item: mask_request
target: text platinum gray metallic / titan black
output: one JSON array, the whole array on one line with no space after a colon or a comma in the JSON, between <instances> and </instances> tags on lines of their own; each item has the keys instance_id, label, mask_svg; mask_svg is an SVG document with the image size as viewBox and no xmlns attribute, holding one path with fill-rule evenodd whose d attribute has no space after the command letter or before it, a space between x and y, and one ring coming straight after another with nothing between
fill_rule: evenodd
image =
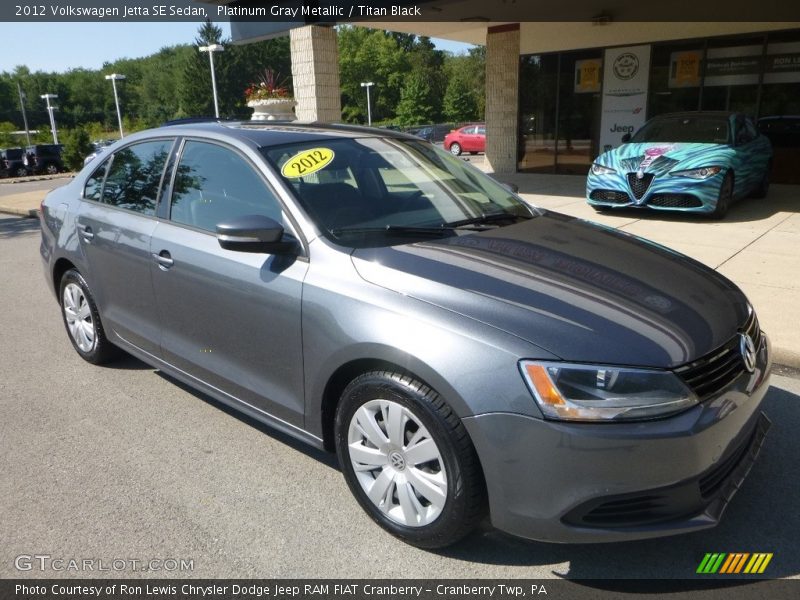
<instances>
[{"instance_id":1,"label":"text platinum gray metallic / titan black","mask_svg":"<svg viewBox=\"0 0 800 600\"><path fill-rule=\"evenodd\" d=\"M759 407L768 386L771 348L751 305L735 285L711 269L657 244L596 224L528 206L511 191L460 160L416 138L384 130L310 124L201 123L167 126L125 137L84 168L69 184L50 193L42 204L42 253L47 281L58 299L68 336L80 357L97 364L111 360L123 350L216 399L305 442L337 453L346 482L364 510L387 531L419 547L441 547L463 538L487 515L495 527L519 536L555 542L603 542L678 534L714 526L754 462L770 423Z\"/></svg>"}]
</instances>

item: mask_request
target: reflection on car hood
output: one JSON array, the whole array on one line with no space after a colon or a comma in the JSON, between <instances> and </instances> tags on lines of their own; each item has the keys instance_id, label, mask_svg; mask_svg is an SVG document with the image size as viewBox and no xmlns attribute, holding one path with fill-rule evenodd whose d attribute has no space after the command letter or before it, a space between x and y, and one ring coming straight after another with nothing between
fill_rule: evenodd
<instances>
[{"instance_id":1,"label":"reflection on car hood","mask_svg":"<svg viewBox=\"0 0 800 600\"><path fill-rule=\"evenodd\" d=\"M666 173L676 168L684 169L708 166L726 166L735 152L730 147L724 144L696 143L628 143L601 155L596 162L605 166L611 167L620 172L635 172L641 170L645 172L652 172L657 175Z\"/></svg>"},{"instance_id":2,"label":"reflection on car hood","mask_svg":"<svg viewBox=\"0 0 800 600\"><path fill-rule=\"evenodd\" d=\"M650 242L608 228L548 211L542 216L523 223L462 236L392 247L357 249L353 254L354 267L365 280L481 321L526 340L565 360L669 368L694 360L727 342L747 319L747 300L735 285L712 270L691 259Z\"/></svg>"}]
</instances>

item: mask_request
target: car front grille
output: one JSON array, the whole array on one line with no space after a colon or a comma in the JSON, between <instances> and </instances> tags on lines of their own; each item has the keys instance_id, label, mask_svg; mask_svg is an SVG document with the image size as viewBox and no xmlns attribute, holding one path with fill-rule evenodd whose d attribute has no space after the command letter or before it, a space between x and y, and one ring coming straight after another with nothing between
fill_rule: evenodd
<instances>
[{"instance_id":1,"label":"car front grille","mask_svg":"<svg viewBox=\"0 0 800 600\"><path fill-rule=\"evenodd\" d=\"M628 184L636 199L642 198L647 191L654 177L653 173L644 173L640 179L636 173L628 173L627 176Z\"/></svg>"},{"instance_id":2,"label":"car front grille","mask_svg":"<svg viewBox=\"0 0 800 600\"><path fill-rule=\"evenodd\" d=\"M630 202L630 198L626 193L612 190L593 190L590 195L590 199L597 201L616 204L626 204Z\"/></svg>"},{"instance_id":3,"label":"car front grille","mask_svg":"<svg viewBox=\"0 0 800 600\"><path fill-rule=\"evenodd\" d=\"M703 205L702 201L690 194L668 193L663 194L656 194L647 202L648 206L655 206L669 208L697 208Z\"/></svg>"},{"instance_id":4,"label":"car front grille","mask_svg":"<svg viewBox=\"0 0 800 600\"><path fill-rule=\"evenodd\" d=\"M675 369L675 373L690 387L701 400L705 399L719 392L735 380L744 370L744 365L740 350L740 339L738 335L730 339L726 344L705 356L695 361ZM751 312L748 320L741 331L751 337L757 350L761 347L761 336L760 327L755 313Z\"/></svg>"}]
</instances>

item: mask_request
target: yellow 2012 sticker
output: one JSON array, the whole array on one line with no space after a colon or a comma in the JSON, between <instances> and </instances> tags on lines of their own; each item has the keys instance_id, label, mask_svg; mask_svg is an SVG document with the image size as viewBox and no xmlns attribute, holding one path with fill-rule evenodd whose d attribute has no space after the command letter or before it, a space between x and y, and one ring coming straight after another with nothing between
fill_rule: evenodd
<instances>
[{"instance_id":1,"label":"yellow 2012 sticker","mask_svg":"<svg viewBox=\"0 0 800 600\"><path fill-rule=\"evenodd\" d=\"M282 167L281 172L284 177L289 178L297 178L305 176L320 170L327 166L333 159L335 155L334 151L330 149L321 147L302 151L289 158Z\"/></svg>"}]
</instances>

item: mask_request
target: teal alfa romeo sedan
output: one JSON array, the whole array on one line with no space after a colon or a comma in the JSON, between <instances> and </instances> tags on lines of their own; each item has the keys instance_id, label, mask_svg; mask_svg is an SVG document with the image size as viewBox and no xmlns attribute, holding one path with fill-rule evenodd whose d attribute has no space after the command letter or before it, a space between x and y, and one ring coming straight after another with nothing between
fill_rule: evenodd
<instances>
[{"instance_id":1,"label":"teal alfa romeo sedan","mask_svg":"<svg viewBox=\"0 0 800 600\"><path fill-rule=\"evenodd\" d=\"M716 218L724 217L733 201L749 196L760 198L767 196L772 156L770 141L758 131L752 119L744 114L728 112L687 112L661 115L650 120L632 137L626 135L621 146L600 155L591 166L587 180L587 202L596 209L635 208L700 213Z\"/></svg>"}]
</instances>

